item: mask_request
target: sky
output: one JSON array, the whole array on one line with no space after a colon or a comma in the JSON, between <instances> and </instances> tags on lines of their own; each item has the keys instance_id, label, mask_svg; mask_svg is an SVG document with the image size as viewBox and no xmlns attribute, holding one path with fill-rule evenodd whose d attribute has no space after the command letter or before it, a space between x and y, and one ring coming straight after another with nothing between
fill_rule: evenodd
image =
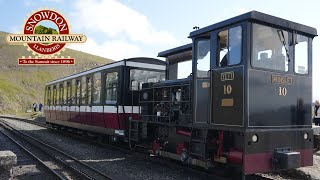
<instances>
[{"instance_id":1,"label":"sky","mask_svg":"<svg viewBox=\"0 0 320 180\"><path fill-rule=\"evenodd\" d=\"M320 31L320 12L318 8L320 5L320 0L299 1L281 0L270 0L266 1L252 0L225 0L221 1L203 0L194 1L180 0L72 0L0 0L0 31L15 33L21 32L24 19L35 10L46 7L55 9L61 12L71 26L71 33L78 33L85 34L88 38L86 44L79 44L69 45L70 48L116 60L120 60L131 57L156 57L158 52L189 43L192 41L187 38L195 25L201 28L250 11L255 10L286 19L316 28ZM320 38L316 37L313 42L313 99L320 99L320 53L318 50L320 47Z\"/></svg>"}]
</instances>

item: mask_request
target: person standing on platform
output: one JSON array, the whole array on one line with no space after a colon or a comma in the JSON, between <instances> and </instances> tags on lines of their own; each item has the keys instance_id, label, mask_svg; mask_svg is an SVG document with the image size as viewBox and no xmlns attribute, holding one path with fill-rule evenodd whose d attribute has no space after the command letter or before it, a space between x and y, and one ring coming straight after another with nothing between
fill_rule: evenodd
<instances>
[{"instance_id":1,"label":"person standing on platform","mask_svg":"<svg viewBox=\"0 0 320 180\"><path fill-rule=\"evenodd\" d=\"M320 124L320 109L319 111L320 104L318 100L315 102L314 113L314 122L316 126L319 126Z\"/></svg>"},{"instance_id":2,"label":"person standing on platform","mask_svg":"<svg viewBox=\"0 0 320 180\"><path fill-rule=\"evenodd\" d=\"M37 104L35 103L33 104L34 112L36 112L37 108Z\"/></svg>"},{"instance_id":3,"label":"person standing on platform","mask_svg":"<svg viewBox=\"0 0 320 180\"><path fill-rule=\"evenodd\" d=\"M39 108L39 112L42 112L42 108L43 106L41 102L40 101Z\"/></svg>"}]
</instances>

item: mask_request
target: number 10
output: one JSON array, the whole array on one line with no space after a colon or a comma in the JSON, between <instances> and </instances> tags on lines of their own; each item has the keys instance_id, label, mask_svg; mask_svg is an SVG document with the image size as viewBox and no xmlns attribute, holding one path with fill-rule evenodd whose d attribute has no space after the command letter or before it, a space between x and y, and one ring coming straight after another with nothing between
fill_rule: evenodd
<instances>
[{"instance_id":1,"label":"number 10","mask_svg":"<svg viewBox=\"0 0 320 180\"><path fill-rule=\"evenodd\" d=\"M287 89L284 87L279 87L279 96L286 96L287 94Z\"/></svg>"}]
</instances>

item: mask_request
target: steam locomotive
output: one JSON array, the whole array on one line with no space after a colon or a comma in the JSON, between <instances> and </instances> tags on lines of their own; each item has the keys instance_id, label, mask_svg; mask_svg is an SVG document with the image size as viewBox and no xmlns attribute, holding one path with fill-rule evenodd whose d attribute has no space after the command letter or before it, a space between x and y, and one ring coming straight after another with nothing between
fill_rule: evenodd
<instances>
[{"instance_id":1,"label":"steam locomotive","mask_svg":"<svg viewBox=\"0 0 320 180\"><path fill-rule=\"evenodd\" d=\"M312 100L312 40L317 34L317 29L259 12L254 11L190 32L192 43L158 53L158 57L164 57L166 61L150 58L130 58L46 83L45 92L45 115L49 124L75 128L100 134L111 141L127 142L132 148L137 146L149 148L154 155L170 158L189 164L206 168L217 167L229 167L245 175L276 170L313 166Z\"/></svg>"}]
</instances>

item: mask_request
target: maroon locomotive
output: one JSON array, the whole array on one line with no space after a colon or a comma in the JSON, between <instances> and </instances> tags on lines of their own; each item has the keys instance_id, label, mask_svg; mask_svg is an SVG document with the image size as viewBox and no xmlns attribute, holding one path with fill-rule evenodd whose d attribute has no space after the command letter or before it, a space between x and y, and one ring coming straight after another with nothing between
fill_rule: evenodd
<instances>
[{"instance_id":1,"label":"maroon locomotive","mask_svg":"<svg viewBox=\"0 0 320 180\"><path fill-rule=\"evenodd\" d=\"M154 155L167 157L204 168L219 167L227 167L235 170L244 175L313 165L313 136L311 119L312 113L312 40L317 34L316 29L259 12L254 11L202 28L190 33L193 43L159 53L159 57L166 57L166 62L149 58L131 58L47 83L45 112L48 123L91 131L105 135L115 141L126 141L132 147L139 145L150 148Z\"/></svg>"}]
</instances>

